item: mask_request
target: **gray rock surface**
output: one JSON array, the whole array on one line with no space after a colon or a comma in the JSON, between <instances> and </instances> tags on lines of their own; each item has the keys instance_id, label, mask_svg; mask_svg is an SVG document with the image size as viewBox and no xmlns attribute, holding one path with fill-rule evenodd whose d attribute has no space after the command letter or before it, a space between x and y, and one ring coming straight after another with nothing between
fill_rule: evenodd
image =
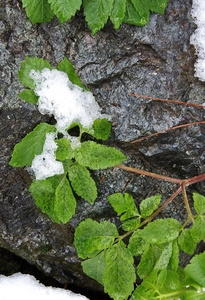
<instances>
[{"instance_id":1,"label":"gray rock surface","mask_svg":"<svg viewBox=\"0 0 205 300\"><path fill-rule=\"evenodd\" d=\"M137 98L127 95L132 93L162 98L166 98L199 104L204 103L205 85L194 76L195 51L188 41L195 27L190 15L191 7L191 0L170 0L164 16L152 14L149 22L144 28L123 24L116 32L110 22L100 32L92 36L81 12L70 20L61 25L55 17L50 23L32 25L17 0L6 0L0 6L0 52L1 56L0 67L1 80L0 105L0 245L35 265L46 274L51 276L63 283L67 282L95 290L102 290L101 286L86 276L82 271L73 243L73 231L80 221L88 217L98 220L107 219L120 224L106 198L110 194L117 192L127 192L133 195L137 204L147 196L163 193L162 203L173 193L177 186L160 180L139 176L114 168L91 173L97 182L99 196L94 206L79 199L76 214L67 225L56 225L36 207L28 190L31 180L26 168L13 168L8 165L14 146L18 142L38 124L43 121L50 122L49 117L40 115L33 104L25 103L16 95L24 89L17 78L20 65L27 56L47 59L54 67L66 56L73 64L84 85L91 90L105 113L110 114L113 124L111 137L105 144L117 147L129 157L125 165L177 178L188 178L205 172L205 146L204 142L205 126L191 126L162 134L135 144L128 143L136 139L177 125L204 120L204 109ZM187 218L182 198L180 195L159 215L163 217L174 217L182 222ZM194 190L205 195L205 184L202 182L189 187L188 191L189 197ZM188 258L184 258L185 264Z\"/></svg>"}]
</instances>

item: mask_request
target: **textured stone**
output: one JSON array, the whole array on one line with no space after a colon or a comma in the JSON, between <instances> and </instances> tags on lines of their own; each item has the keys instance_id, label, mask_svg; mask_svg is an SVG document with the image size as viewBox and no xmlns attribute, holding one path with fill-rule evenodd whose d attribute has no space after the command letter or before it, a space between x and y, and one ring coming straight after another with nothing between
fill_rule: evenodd
<instances>
[{"instance_id":1,"label":"textured stone","mask_svg":"<svg viewBox=\"0 0 205 300\"><path fill-rule=\"evenodd\" d=\"M110 22L93 37L81 13L61 25L55 17L50 23L32 25L18 1L3 1L0 7L0 51L1 55L0 68L1 77L0 112L1 121L0 128L0 196L0 245L35 265L46 274L51 276L63 283L67 282L97 290L101 289L100 285L86 276L82 271L73 243L74 229L83 218L91 217L96 220L108 219L119 225L119 222L105 197L115 192L130 192L134 197L138 205L145 197L161 193L163 202L173 193L177 186L160 180L138 176L115 168L91 173L98 186L98 198L93 206L79 199L76 214L67 225L56 225L36 207L28 191L31 180L26 168L13 168L8 165L14 146L41 121L52 122L51 118L39 114L34 105L22 102L16 95L24 89L18 79L18 70L27 55L31 57L37 56L48 60L54 67L66 56L73 64L84 85L91 90L105 113L110 114L113 124L111 137L105 144L119 148L128 156L126 165L177 178L186 178L198 175L204 172L205 154L204 138L205 134L204 126L192 126L168 132L134 144L128 143L136 139L177 125L204 120L204 109L137 98L127 95L132 93L162 98L166 98L199 104L204 103L205 85L194 77L194 66L195 58L194 49L189 42L190 36L195 28L190 15L191 1L183 0L170 0L164 16L152 14L149 22L144 28L123 24L116 32ZM178 196L169 206L164 209L160 216L177 218L182 222L187 218L182 198ZM205 194L205 186L203 181L188 188L189 196L194 191Z\"/></svg>"}]
</instances>

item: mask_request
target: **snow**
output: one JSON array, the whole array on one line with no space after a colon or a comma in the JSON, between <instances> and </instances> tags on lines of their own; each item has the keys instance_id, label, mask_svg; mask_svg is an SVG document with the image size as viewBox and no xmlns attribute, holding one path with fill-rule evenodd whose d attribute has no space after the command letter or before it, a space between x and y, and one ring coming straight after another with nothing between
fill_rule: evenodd
<instances>
[{"instance_id":1,"label":"snow","mask_svg":"<svg viewBox=\"0 0 205 300\"><path fill-rule=\"evenodd\" d=\"M79 148L81 144L77 137L71 137L66 131L71 124L75 122L82 125L83 128L91 130L93 123L96 119L108 118L108 116L101 113L101 109L95 99L92 93L81 88L70 81L66 73L55 69L51 70L45 68L41 71L31 70L29 75L35 81L35 87L34 91L37 96L39 96L38 103L38 110L43 114L53 115L57 122L56 125L57 133L55 134L51 133L46 135L46 139L43 151L40 155L36 155L32 163L31 168L34 172L37 180L42 180L55 175L64 173L63 166L61 162L56 161L55 154L57 147L54 141L58 132L62 133L64 137L70 140L72 149Z\"/></svg>"},{"instance_id":2,"label":"snow","mask_svg":"<svg viewBox=\"0 0 205 300\"><path fill-rule=\"evenodd\" d=\"M32 163L31 167L35 174L37 180L42 180L47 178L48 177L60 174L63 174L64 172L63 164L61 162L57 161L56 162L55 152L57 148L57 144L53 141L56 137L56 133L47 133L46 135L46 139L44 144L43 151L40 155L36 155Z\"/></svg>"},{"instance_id":3,"label":"snow","mask_svg":"<svg viewBox=\"0 0 205 300\"><path fill-rule=\"evenodd\" d=\"M31 69L30 76L34 81L36 85L34 91L36 95L40 96L38 103L38 107L39 111L43 114L53 115L56 119L57 123L56 127L58 131L63 133L70 125L74 122L80 123L84 128L89 129L92 127L94 120L99 119L105 118L105 116L101 114L101 109L95 100L92 93L84 90L77 85L73 84L69 79L66 73L56 70L57 69L49 70L48 68L44 68L41 72L32 70Z\"/></svg>"},{"instance_id":4,"label":"snow","mask_svg":"<svg viewBox=\"0 0 205 300\"><path fill-rule=\"evenodd\" d=\"M205 81L205 0L193 0L192 11L192 16L196 25L198 27L192 35L190 39L191 44L195 45L196 52L198 56L198 59L195 64L195 76L199 78L201 81Z\"/></svg>"},{"instance_id":5,"label":"snow","mask_svg":"<svg viewBox=\"0 0 205 300\"><path fill-rule=\"evenodd\" d=\"M54 300L58 299L63 300L88 300L88 298L79 294L76 294L68 290L60 289L61 288L46 287L37 280L32 276L19 273L16 273L8 277L0 274L0 288L1 298L5 300L17 299L26 300Z\"/></svg>"}]
</instances>

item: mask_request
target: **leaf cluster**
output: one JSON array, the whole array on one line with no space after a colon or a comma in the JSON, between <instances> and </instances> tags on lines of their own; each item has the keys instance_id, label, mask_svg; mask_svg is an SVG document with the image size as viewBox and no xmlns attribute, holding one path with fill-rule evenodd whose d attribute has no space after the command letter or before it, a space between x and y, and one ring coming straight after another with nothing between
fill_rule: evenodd
<instances>
[{"instance_id":1,"label":"leaf cluster","mask_svg":"<svg viewBox=\"0 0 205 300\"><path fill-rule=\"evenodd\" d=\"M62 24L76 14L77 11L83 6L85 18L93 34L99 31L106 23L110 19L117 30L122 22L135 25L142 26L148 23L150 11L156 13L163 14L167 4L168 0L95 0L96 1L90 0L22 0L23 6L25 9L28 17L33 24L44 22L49 22L56 15Z\"/></svg>"},{"instance_id":2,"label":"leaf cluster","mask_svg":"<svg viewBox=\"0 0 205 300\"><path fill-rule=\"evenodd\" d=\"M160 203L160 195L147 198L141 202L138 210L131 195L118 193L108 196L108 200L121 220L123 230L128 232L120 236L116 226L107 221L99 223L93 220L87 219L80 223L75 232L75 244L79 257L86 260L82 261L82 266L85 273L103 285L106 292L115 300L123 300L128 298L132 292L131 300L164 299L205 299L204 286L205 288L205 252L192 258L191 263L183 269L179 266L179 251L182 250L188 253L192 252L193 246L196 247L196 243L205 239L205 226L202 226L205 216L205 197L196 193L193 196L195 209L197 214L194 218L194 223L192 229L183 229L188 222L182 226L178 220L172 218L162 219L157 219L151 222L152 215ZM143 282L134 291L134 284L136 280L136 273ZM141 257L136 271L134 265L134 257ZM128 244L123 243L123 238L130 236ZM184 238L184 234L187 230L191 233Z\"/></svg>"},{"instance_id":3,"label":"leaf cluster","mask_svg":"<svg viewBox=\"0 0 205 300\"><path fill-rule=\"evenodd\" d=\"M97 143L93 141L87 141L80 143L80 146L73 148L69 139L63 137L54 139L58 147L55 153L57 161L62 162L64 169L64 174L60 175L55 175L42 180L34 180L29 189L34 199L37 206L45 213L51 217L54 222L61 223L66 223L74 215L76 204L75 194L81 197L92 205L97 197L97 190L96 185L90 174L89 169L97 170L111 167L127 159L120 151L112 147L108 147ZM58 132L55 126L46 123L42 123L38 125L20 142L15 146L10 163L11 166L18 167L31 166L33 159L38 155L42 153L47 133L56 132L56 137ZM38 98L34 93L35 84L29 75L31 70L40 71L46 68L52 69L49 63L44 59L26 57L26 60L21 65L19 72L19 79L28 88L19 94L19 97L28 102L38 105ZM111 126L107 119L98 119L94 121L91 129L85 129L78 123L71 124L70 128L77 125L80 129L79 142L81 141L81 135L85 132L97 139L107 140L110 134ZM66 58L57 66L57 70L65 72L68 76L71 82L83 87L82 83L75 72L71 63Z\"/></svg>"}]
</instances>

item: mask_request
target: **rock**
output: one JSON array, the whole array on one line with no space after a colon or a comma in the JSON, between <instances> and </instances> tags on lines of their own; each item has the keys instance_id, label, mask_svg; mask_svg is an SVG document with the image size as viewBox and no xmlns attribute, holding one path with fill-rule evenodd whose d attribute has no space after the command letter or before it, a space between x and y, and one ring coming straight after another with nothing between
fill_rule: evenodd
<instances>
[{"instance_id":1,"label":"rock","mask_svg":"<svg viewBox=\"0 0 205 300\"><path fill-rule=\"evenodd\" d=\"M73 242L74 231L79 222L89 217L99 221L103 219L111 220L119 226L119 222L105 197L116 192L127 192L133 195L138 205L146 196L163 193L162 202L169 198L176 189L176 185L159 180L135 175L116 168L92 172L98 187L98 198L93 206L79 199L76 214L67 225L58 225L54 223L36 207L28 189L32 180L26 168L13 168L8 165L14 146L18 142L38 124L43 121L50 122L50 118L39 114L34 105L24 102L16 96L24 89L18 79L20 64L27 56L45 58L55 67L65 56L71 61L85 86L91 90L105 113L110 114L113 124L111 137L105 144L121 149L128 157L125 165L177 178L187 178L204 173L205 153L204 141L205 133L204 125L191 126L161 134L134 144L128 143L141 137L181 124L202 121L204 114L203 109L134 97L127 95L130 93L202 104L204 100L205 85L194 77L194 63L196 59L193 46L188 42L195 27L190 15L191 1L183 0L170 0L164 16L152 14L149 22L145 27L140 27L124 24L115 32L110 22L93 37L80 11L72 20L60 24L56 17L49 23L32 25L18 1L5 1L0 7L1 96L0 109L1 122L0 127L1 140L0 149L0 183L1 206L0 215L0 246L14 253L62 283L69 283L99 291L103 288L83 273ZM183 223L186 219L186 212L181 195L161 212L160 217L174 217ZM193 191L205 194L204 181L188 188L189 197ZM106 178L102 183L101 177Z\"/></svg>"}]
</instances>

